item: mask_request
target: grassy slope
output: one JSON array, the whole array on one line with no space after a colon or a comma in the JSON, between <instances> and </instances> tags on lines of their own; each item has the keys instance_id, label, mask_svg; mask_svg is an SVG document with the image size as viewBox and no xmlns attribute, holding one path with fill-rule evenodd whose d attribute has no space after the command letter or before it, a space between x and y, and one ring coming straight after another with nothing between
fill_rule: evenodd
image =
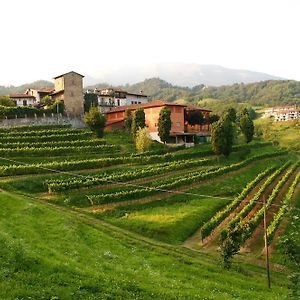
<instances>
[{"instance_id":1,"label":"grassy slope","mask_svg":"<svg viewBox=\"0 0 300 300\"><path fill-rule=\"evenodd\" d=\"M227 272L212 263L175 254L170 250L152 245L151 247L143 243L106 229L96 222L85 217L81 217L77 214L50 207L37 201L27 199L3 191L0 195L0 258L0 299L205 299L282 299L287 289L279 286L284 281L284 276L276 274L274 285L270 291L265 287L264 274L259 268L251 268L251 275L244 275L235 271Z\"/></svg>"},{"instance_id":2,"label":"grassy slope","mask_svg":"<svg viewBox=\"0 0 300 300\"><path fill-rule=\"evenodd\" d=\"M165 242L175 244L179 244L183 242L218 211L229 202L222 199L214 199L189 195L173 195L164 200L142 205L138 205L116 209L110 212L97 215L101 218L104 217L104 219L115 224ZM284 157L266 161L262 164L255 164L234 175L221 176L201 184L199 188L195 188L187 191L194 194L210 195L222 197L233 197L239 193L249 181L250 181L260 172L264 169L281 161L287 160Z\"/></svg>"},{"instance_id":3,"label":"grassy slope","mask_svg":"<svg viewBox=\"0 0 300 300\"><path fill-rule=\"evenodd\" d=\"M295 150L300 151L300 120L289 121L283 122L273 122L269 119L259 119L255 121L256 130L262 134L264 139L278 143L279 146L284 147Z\"/></svg>"}]
</instances>

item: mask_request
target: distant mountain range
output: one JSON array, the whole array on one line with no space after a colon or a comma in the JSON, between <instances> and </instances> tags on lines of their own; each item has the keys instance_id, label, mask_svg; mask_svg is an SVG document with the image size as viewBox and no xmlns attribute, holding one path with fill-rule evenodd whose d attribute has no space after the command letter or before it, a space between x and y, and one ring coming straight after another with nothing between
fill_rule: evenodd
<instances>
[{"instance_id":1,"label":"distant mountain range","mask_svg":"<svg viewBox=\"0 0 300 300\"><path fill-rule=\"evenodd\" d=\"M137 66L123 66L106 69L102 69L101 72L93 77L87 76L85 79L86 85L92 85L101 82L108 82L114 85L118 85L131 84L142 81L146 78L158 77L172 84L187 87L192 87L201 84L209 86L213 86L230 85L236 83L249 83L270 80L279 80L284 78L278 77L263 73L246 70L231 69L216 65L203 65L195 64L173 63L165 64L156 64Z\"/></svg>"}]
</instances>

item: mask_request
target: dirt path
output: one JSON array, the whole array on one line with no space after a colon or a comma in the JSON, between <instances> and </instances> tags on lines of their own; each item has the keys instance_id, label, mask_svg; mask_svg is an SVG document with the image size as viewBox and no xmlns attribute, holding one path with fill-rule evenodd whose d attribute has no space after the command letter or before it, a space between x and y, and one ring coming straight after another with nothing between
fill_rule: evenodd
<instances>
[{"instance_id":1,"label":"dirt path","mask_svg":"<svg viewBox=\"0 0 300 300\"><path fill-rule=\"evenodd\" d=\"M185 241L183 245L188 248L193 249L201 249L216 248L218 247L217 243L218 243L219 236L222 230L228 222L230 222L243 208L254 196L258 191L260 187L266 180L266 178L264 178L255 186L246 197L231 214L224 219L213 231L211 234L202 241L200 240L201 234L201 227L190 237Z\"/></svg>"},{"instance_id":2,"label":"dirt path","mask_svg":"<svg viewBox=\"0 0 300 300\"><path fill-rule=\"evenodd\" d=\"M257 255L260 255L264 253L264 226L263 219L254 231L250 239L247 240L243 248ZM283 186L278 194L274 200L272 204L276 204L272 206L270 206L267 210L266 216L266 220L267 226L271 222L278 211L280 207L275 205L280 205L282 198L284 197L292 183L296 175L300 170L300 166L299 168L293 172L293 173L287 181Z\"/></svg>"},{"instance_id":3,"label":"dirt path","mask_svg":"<svg viewBox=\"0 0 300 300\"><path fill-rule=\"evenodd\" d=\"M171 194L167 192L163 192L158 194L140 199L124 201L121 202L111 203L95 206L80 209L88 212L99 213L119 207L130 205L143 204L155 201L158 201L163 200L170 197ZM208 179L203 181L199 182L186 186L181 187L176 189L176 191L180 192L184 192L191 189L202 186L213 179ZM242 168L238 170L233 171L221 176L217 179L213 178L217 182L229 176L243 172L251 167L254 163L249 164L249 165Z\"/></svg>"}]
</instances>

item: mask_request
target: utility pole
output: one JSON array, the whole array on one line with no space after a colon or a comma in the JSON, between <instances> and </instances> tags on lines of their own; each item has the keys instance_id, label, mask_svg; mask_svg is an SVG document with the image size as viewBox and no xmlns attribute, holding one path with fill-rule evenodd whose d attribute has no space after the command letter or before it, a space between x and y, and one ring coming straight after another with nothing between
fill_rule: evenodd
<instances>
[{"instance_id":1,"label":"utility pole","mask_svg":"<svg viewBox=\"0 0 300 300\"><path fill-rule=\"evenodd\" d=\"M267 274L268 286L269 290L271 288L270 275L269 260L268 243L267 227L266 220L266 206L265 197L263 194L264 215L264 239L265 243L266 257L266 268Z\"/></svg>"}]
</instances>

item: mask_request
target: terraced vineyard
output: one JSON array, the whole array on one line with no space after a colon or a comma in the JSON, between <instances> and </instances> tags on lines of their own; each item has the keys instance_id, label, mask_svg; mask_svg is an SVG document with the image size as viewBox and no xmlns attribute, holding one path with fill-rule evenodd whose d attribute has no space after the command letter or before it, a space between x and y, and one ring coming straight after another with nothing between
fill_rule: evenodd
<instances>
[{"instance_id":1,"label":"terraced vineyard","mask_svg":"<svg viewBox=\"0 0 300 300\"><path fill-rule=\"evenodd\" d=\"M276 243L277 230L284 219L294 198L300 179L300 162L297 155L275 147L269 143L255 142L245 145L235 145L232 154L227 158L218 158L213 155L210 145L199 145L192 149L176 148L167 148L162 145L155 145L149 152L142 154L135 154L129 136L111 133L106 135L104 139L94 139L89 131L68 128L49 127L0 130L0 187L5 191L28 197L70 212L78 213L98 221L113 225L147 238L173 245L178 249L187 248L215 255L220 241L228 235L229 229L242 228L243 244L243 251L255 256L263 252L262 202L266 199L269 243Z\"/></svg>"}]
</instances>

